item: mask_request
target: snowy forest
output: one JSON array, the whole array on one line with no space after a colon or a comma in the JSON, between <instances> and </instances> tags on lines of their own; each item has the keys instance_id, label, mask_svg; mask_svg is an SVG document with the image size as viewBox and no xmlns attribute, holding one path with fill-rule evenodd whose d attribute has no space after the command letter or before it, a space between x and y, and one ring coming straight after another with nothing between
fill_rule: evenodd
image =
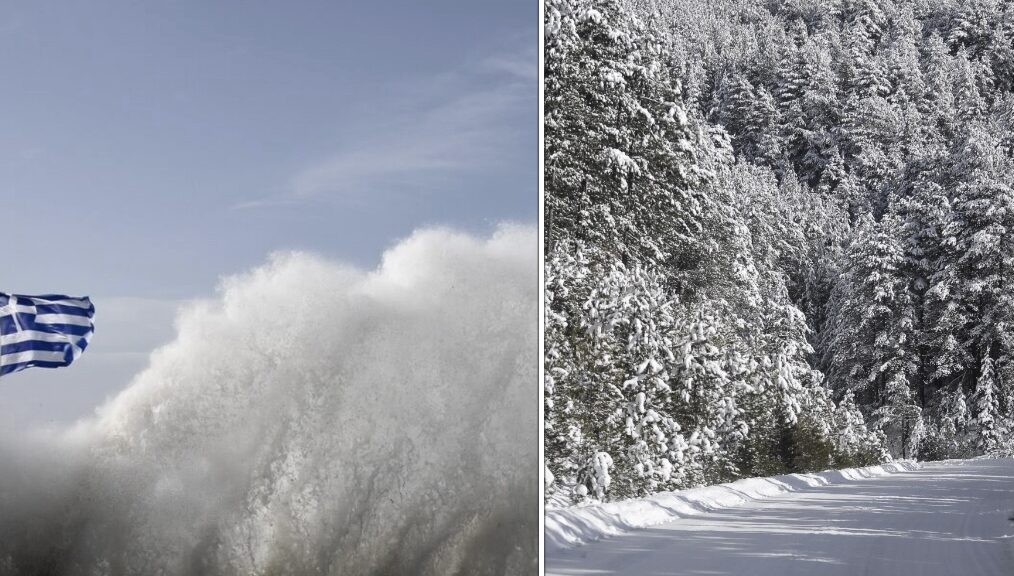
<instances>
[{"instance_id":1,"label":"snowy forest","mask_svg":"<svg viewBox=\"0 0 1014 576\"><path fill-rule=\"evenodd\" d=\"M545 14L545 447L547 498L570 502L614 500L755 476L866 465L903 457L924 460L1014 453L1014 286L1014 9L1001 0L547 0Z\"/></svg>"}]
</instances>

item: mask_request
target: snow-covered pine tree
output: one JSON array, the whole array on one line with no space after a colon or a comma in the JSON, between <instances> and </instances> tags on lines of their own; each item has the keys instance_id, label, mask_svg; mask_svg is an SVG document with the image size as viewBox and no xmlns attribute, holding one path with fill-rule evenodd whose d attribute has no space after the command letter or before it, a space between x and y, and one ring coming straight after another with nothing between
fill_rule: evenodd
<instances>
[{"instance_id":1,"label":"snow-covered pine tree","mask_svg":"<svg viewBox=\"0 0 1014 576\"><path fill-rule=\"evenodd\" d=\"M983 453L988 454L994 453L1001 445L1003 424L997 396L997 383L989 348L983 356L972 400L975 412L974 425L977 434L976 441L977 446Z\"/></svg>"},{"instance_id":2,"label":"snow-covered pine tree","mask_svg":"<svg viewBox=\"0 0 1014 576\"><path fill-rule=\"evenodd\" d=\"M922 412L912 395L910 386L903 373L893 373L885 385L879 407L873 412L874 424L877 428L885 432L893 454L905 458L914 458L918 456L920 443L925 434Z\"/></svg>"},{"instance_id":3,"label":"snow-covered pine tree","mask_svg":"<svg viewBox=\"0 0 1014 576\"><path fill-rule=\"evenodd\" d=\"M981 54L989 45L994 23L998 20L997 11L1001 3L996 0L961 0L947 27L947 41L950 47L955 50L966 49L977 55Z\"/></svg>"},{"instance_id":4,"label":"snow-covered pine tree","mask_svg":"<svg viewBox=\"0 0 1014 576\"><path fill-rule=\"evenodd\" d=\"M901 274L908 279L908 290L912 301L914 369L908 376L919 406L924 409L930 404L936 391L936 384L932 377L934 370L934 358L941 336L933 319L946 314L947 299L936 301L930 291L937 280L937 268L944 256L945 229L949 226L951 207L945 190L933 180L933 161L928 161L917 170L912 169L890 209L891 217L888 221L898 225L892 233L898 237L904 257Z\"/></svg>"},{"instance_id":5,"label":"snow-covered pine tree","mask_svg":"<svg viewBox=\"0 0 1014 576\"><path fill-rule=\"evenodd\" d=\"M777 104L773 95L764 86L754 87L748 79L739 74L734 74L723 85L724 89L720 92L718 105L712 119L727 129L733 137L734 149L739 157L746 158L761 164L775 166L782 154L777 136L777 129L779 122Z\"/></svg>"},{"instance_id":6,"label":"snow-covered pine tree","mask_svg":"<svg viewBox=\"0 0 1014 576\"><path fill-rule=\"evenodd\" d=\"M960 378L967 391L976 389L987 356L991 370L1000 376L1001 382L1007 382L1012 369L1009 361L1011 341L1009 328L1014 320L1013 298L1010 289L1014 268L1014 192L1009 183L1011 164L999 145L999 139L981 124L972 124L956 153L952 168L956 182L953 215L948 231L954 239L954 248L947 253L945 266L950 273L950 287L953 303L945 325L954 336L953 349L947 349L941 358L953 367L949 372ZM1006 403L1006 392L997 400Z\"/></svg>"},{"instance_id":7,"label":"snow-covered pine tree","mask_svg":"<svg viewBox=\"0 0 1014 576\"><path fill-rule=\"evenodd\" d=\"M886 96L891 92L891 85L888 74L888 64L881 56L877 46L883 37L887 23L887 18L877 0L859 0L850 4L846 17L844 35L848 56L845 67L846 82L850 91L860 97L869 97Z\"/></svg>"},{"instance_id":8,"label":"snow-covered pine tree","mask_svg":"<svg viewBox=\"0 0 1014 576\"><path fill-rule=\"evenodd\" d=\"M926 92L920 103L920 109L925 115L924 123L929 127L938 130L942 129L949 135L956 110L954 100L954 91L952 83L952 64L947 45L935 29L923 42L921 66L926 84Z\"/></svg>"},{"instance_id":9,"label":"snow-covered pine tree","mask_svg":"<svg viewBox=\"0 0 1014 576\"><path fill-rule=\"evenodd\" d=\"M706 148L722 150L727 145L691 122L681 98L680 82L672 76L661 45L639 19L630 14L615 0L552 0L546 6L547 36L545 108L546 208L547 245L551 247L565 238L589 242L626 260L691 269L709 250L705 228L714 203L703 187L715 175L711 165L722 152L703 152Z\"/></svg>"},{"instance_id":10,"label":"snow-covered pine tree","mask_svg":"<svg viewBox=\"0 0 1014 576\"><path fill-rule=\"evenodd\" d=\"M935 424L930 424L927 428L926 450L921 455L934 459L954 458L961 457L975 452L968 444L970 417L966 397L961 386L957 386L952 393L942 392L940 396L938 414Z\"/></svg>"},{"instance_id":11,"label":"snow-covered pine tree","mask_svg":"<svg viewBox=\"0 0 1014 576\"><path fill-rule=\"evenodd\" d=\"M914 371L917 355L913 333L915 313L909 291L909 284L903 273L905 260L897 239L892 231L897 226L892 219L878 224L868 217L859 224L847 257L846 269L832 297L829 315L832 320L827 336L825 365L833 387L842 394L853 392L866 413L874 415L890 439L895 455L911 454L913 439L917 442L915 413L909 406L919 409L912 399L908 378Z\"/></svg>"},{"instance_id":12,"label":"snow-covered pine tree","mask_svg":"<svg viewBox=\"0 0 1014 576\"><path fill-rule=\"evenodd\" d=\"M856 404L853 392L846 392L835 409L834 420L834 432L833 436L836 450L835 466L842 467L852 467L869 465L883 461L882 456L886 449L881 443L881 436L871 434L866 424L866 420Z\"/></svg>"},{"instance_id":13,"label":"snow-covered pine tree","mask_svg":"<svg viewBox=\"0 0 1014 576\"><path fill-rule=\"evenodd\" d=\"M890 41L884 53L887 65L888 79L890 83L889 98L893 103L919 102L925 97L926 85L920 67L919 43L922 36L922 24L916 19L913 6L900 6L893 20L893 26L890 31Z\"/></svg>"},{"instance_id":14,"label":"snow-covered pine tree","mask_svg":"<svg viewBox=\"0 0 1014 576\"><path fill-rule=\"evenodd\" d=\"M967 53L962 51L958 53L952 72L953 77L951 81L954 88L954 96L956 111L960 121L972 121L981 117L986 109L986 103L981 94L978 83L982 73L977 74L973 64L969 59Z\"/></svg>"}]
</instances>

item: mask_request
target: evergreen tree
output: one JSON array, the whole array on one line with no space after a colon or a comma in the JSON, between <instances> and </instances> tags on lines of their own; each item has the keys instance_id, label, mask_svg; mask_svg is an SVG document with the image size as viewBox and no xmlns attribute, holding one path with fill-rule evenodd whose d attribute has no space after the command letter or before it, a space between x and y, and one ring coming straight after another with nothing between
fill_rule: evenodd
<instances>
[{"instance_id":1,"label":"evergreen tree","mask_svg":"<svg viewBox=\"0 0 1014 576\"><path fill-rule=\"evenodd\" d=\"M866 420L856 404L853 392L846 392L835 410L835 432L834 436L837 456L835 465L841 467L852 467L869 465L883 461L882 455L886 449L880 442L880 436L871 435L866 424Z\"/></svg>"},{"instance_id":2,"label":"evergreen tree","mask_svg":"<svg viewBox=\"0 0 1014 576\"><path fill-rule=\"evenodd\" d=\"M844 33L849 58L845 68L847 83L851 92L860 97L868 97L885 96L891 92L891 85L889 81L887 63L879 56L878 45L884 35L887 19L876 0L859 0L850 6Z\"/></svg>"},{"instance_id":3,"label":"evergreen tree","mask_svg":"<svg viewBox=\"0 0 1014 576\"><path fill-rule=\"evenodd\" d=\"M892 452L904 458L913 458L918 456L919 446L925 432L921 411L914 400L909 383L903 374L895 373L887 383L883 392L883 402L873 413L875 425L885 432L893 448Z\"/></svg>"},{"instance_id":4,"label":"evergreen tree","mask_svg":"<svg viewBox=\"0 0 1014 576\"><path fill-rule=\"evenodd\" d=\"M1000 446L1002 423L996 391L996 378L993 368L993 362L987 349L982 361L972 401L976 412L974 423L977 429L977 447L983 452L989 454L996 450Z\"/></svg>"},{"instance_id":5,"label":"evergreen tree","mask_svg":"<svg viewBox=\"0 0 1014 576\"><path fill-rule=\"evenodd\" d=\"M680 97L680 81L671 77L661 45L643 25L613 0L582 2L560 0L547 3L547 41L545 106L546 206L547 245L551 246L566 237L597 245L631 263L634 259L688 270L707 254L706 228L714 203L703 186L714 176L713 163L725 147L711 138L692 124Z\"/></svg>"}]
</instances>

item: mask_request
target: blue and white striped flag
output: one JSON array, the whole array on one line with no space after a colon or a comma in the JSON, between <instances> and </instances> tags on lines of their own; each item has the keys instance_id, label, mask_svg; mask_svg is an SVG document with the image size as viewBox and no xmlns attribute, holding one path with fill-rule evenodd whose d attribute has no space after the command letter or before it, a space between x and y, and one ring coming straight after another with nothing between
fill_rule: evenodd
<instances>
[{"instance_id":1,"label":"blue and white striped flag","mask_svg":"<svg viewBox=\"0 0 1014 576\"><path fill-rule=\"evenodd\" d=\"M28 296L0 293L0 377L5 375L32 367L54 368L67 366L81 355L89 342L94 330L94 307L88 297L76 298L59 295Z\"/></svg>"}]
</instances>

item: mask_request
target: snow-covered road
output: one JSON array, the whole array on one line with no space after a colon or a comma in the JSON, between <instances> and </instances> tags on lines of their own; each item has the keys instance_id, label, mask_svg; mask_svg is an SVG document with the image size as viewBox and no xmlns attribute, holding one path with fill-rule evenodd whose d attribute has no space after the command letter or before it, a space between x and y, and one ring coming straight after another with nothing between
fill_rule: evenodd
<instances>
[{"instance_id":1,"label":"snow-covered road","mask_svg":"<svg viewBox=\"0 0 1014 576\"><path fill-rule=\"evenodd\" d=\"M874 478L843 481L774 496L735 507L697 514L658 526L594 542L568 550L555 550L546 557L546 575L602 574L645 575L843 576L1014 576L1014 459L953 461L923 464L921 469Z\"/></svg>"}]
</instances>

